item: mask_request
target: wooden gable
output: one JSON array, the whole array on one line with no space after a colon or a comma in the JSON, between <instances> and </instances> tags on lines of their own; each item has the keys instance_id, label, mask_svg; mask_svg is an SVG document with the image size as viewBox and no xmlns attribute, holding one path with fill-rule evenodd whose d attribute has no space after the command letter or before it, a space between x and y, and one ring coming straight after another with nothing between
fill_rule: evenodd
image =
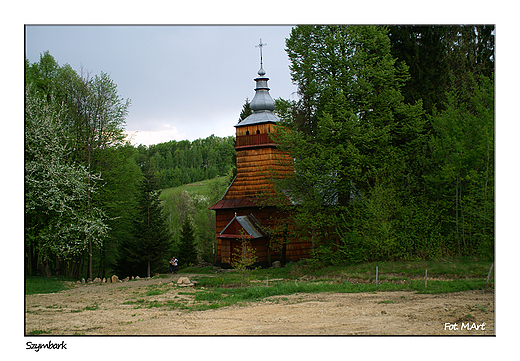
<instances>
[{"instance_id":1,"label":"wooden gable","mask_svg":"<svg viewBox=\"0 0 520 361\"><path fill-rule=\"evenodd\" d=\"M258 220L251 214L244 216L235 216L228 224L220 233L216 238L230 238L237 239L244 238L255 239L267 237L268 235L264 228Z\"/></svg>"}]
</instances>

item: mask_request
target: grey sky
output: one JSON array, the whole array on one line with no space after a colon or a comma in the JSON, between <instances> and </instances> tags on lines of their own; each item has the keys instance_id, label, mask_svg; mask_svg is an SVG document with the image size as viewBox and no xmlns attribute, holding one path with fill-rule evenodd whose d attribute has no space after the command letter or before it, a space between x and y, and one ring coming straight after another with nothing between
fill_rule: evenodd
<instances>
[{"instance_id":1,"label":"grey sky","mask_svg":"<svg viewBox=\"0 0 520 361\"><path fill-rule=\"evenodd\" d=\"M285 39L290 36L291 26L115 26L26 26L25 54L31 63L39 61L40 54L48 50L60 65L69 64L79 73L82 67L93 75L102 72L108 73L117 85L120 97L132 99L126 126L127 133L134 134L134 143L153 144L174 140L205 138L212 134L219 136L233 135L235 126L246 97L252 99L254 95L254 79L259 68L259 40L268 45L263 48L264 66L273 98L296 99L296 88L290 79L289 62L285 49Z\"/></svg>"}]
</instances>

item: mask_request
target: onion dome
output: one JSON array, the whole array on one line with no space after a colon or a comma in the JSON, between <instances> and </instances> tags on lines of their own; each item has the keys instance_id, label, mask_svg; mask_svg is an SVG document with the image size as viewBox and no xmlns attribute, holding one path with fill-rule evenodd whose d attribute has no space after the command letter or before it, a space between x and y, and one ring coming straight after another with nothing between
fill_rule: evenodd
<instances>
[{"instance_id":1,"label":"onion dome","mask_svg":"<svg viewBox=\"0 0 520 361\"><path fill-rule=\"evenodd\" d=\"M280 119L273 112L275 108L274 101L270 95L267 82L270 78L265 77L266 72L263 68L263 64L262 55L261 56L260 70L258 72L258 77L253 80L256 82L255 95L250 104L251 110L254 112L249 116L234 126L239 127L269 122L278 122ZM260 48L267 44L262 44L260 38Z\"/></svg>"}]
</instances>

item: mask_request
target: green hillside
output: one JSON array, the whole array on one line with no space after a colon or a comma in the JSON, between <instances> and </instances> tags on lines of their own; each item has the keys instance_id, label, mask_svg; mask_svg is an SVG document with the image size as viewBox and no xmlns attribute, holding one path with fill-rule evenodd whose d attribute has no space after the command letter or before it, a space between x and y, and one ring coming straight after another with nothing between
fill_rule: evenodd
<instances>
[{"instance_id":1,"label":"green hillside","mask_svg":"<svg viewBox=\"0 0 520 361\"><path fill-rule=\"evenodd\" d=\"M180 186L163 189L159 198L163 201L163 210L169 230L172 234L173 246L172 252L176 254L178 251L181 229L185 217L191 217L193 224L195 236L195 244L198 254L202 260L210 263L214 263L215 237L216 228L215 219L215 212L207 209L221 198L228 186L230 177L226 176L222 176Z\"/></svg>"},{"instance_id":2,"label":"green hillside","mask_svg":"<svg viewBox=\"0 0 520 361\"><path fill-rule=\"evenodd\" d=\"M167 199L170 195L186 192L191 195L195 194L208 195L210 190L216 187L220 187L223 183L227 182L228 177L224 176L220 176L214 178L196 182L175 187L166 188L161 191L161 199L163 200Z\"/></svg>"}]
</instances>

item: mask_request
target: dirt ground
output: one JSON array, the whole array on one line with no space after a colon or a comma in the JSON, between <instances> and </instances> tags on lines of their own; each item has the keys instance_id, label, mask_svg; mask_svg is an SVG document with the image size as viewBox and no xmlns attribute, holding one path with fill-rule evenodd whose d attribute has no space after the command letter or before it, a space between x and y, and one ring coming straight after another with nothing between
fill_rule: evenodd
<instances>
[{"instance_id":1,"label":"dirt ground","mask_svg":"<svg viewBox=\"0 0 520 361\"><path fill-rule=\"evenodd\" d=\"M188 305L192 303L194 288L181 288L176 285L177 277L186 275L172 275L166 279L143 279L111 284L98 284L78 285L71 289L52 294L25 295L25 329L27 336L33 331L44 331L49 335L239 335L446 335L495 335L495 306L494 293L489 291L472 291L430 295L404 291L348 294L342 293L301 294L273 297L261 302L201 311L192 311L168 307L142 307L137 300L155 301L159 304L169 302ZM159 295L145 296L153 283L166 292Z\"/></svg>"}]
</instances>

